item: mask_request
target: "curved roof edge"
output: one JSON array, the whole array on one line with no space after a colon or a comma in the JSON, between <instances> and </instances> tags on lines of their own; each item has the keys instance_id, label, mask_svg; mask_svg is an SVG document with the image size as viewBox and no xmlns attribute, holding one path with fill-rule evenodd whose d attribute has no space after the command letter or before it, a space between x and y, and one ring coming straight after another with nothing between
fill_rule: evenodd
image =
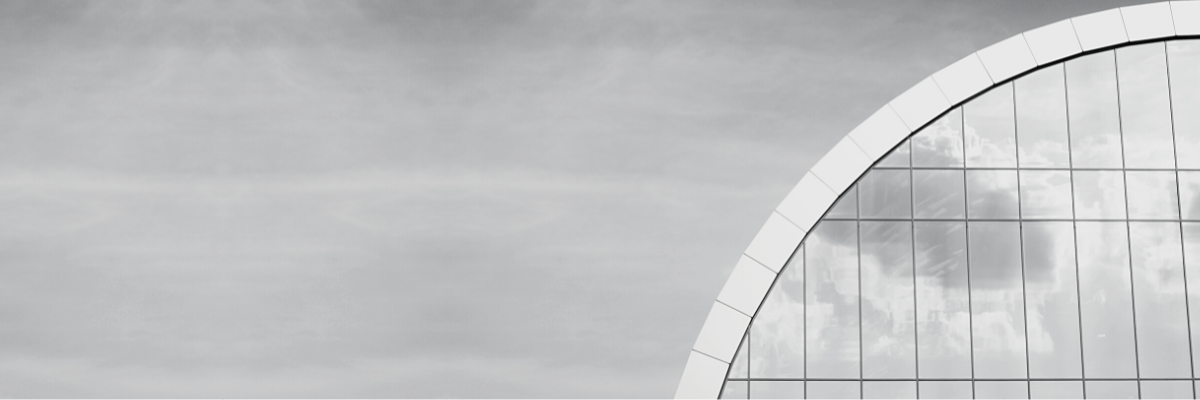
<instances>
[{"instance_id":1,"label":"curved roof edge","mask_svg":"<svg viewBox=\"0 0 1200 400\"><path fill-rule=\"evenodd\" d=\"M751 321L778 274L808 232L839 196L887 152L933 119L968 99L1006 81L1042 66L1094 50L1130 43L1200 35L1200 1L1171 1L1111 9L1055 22L1011 37L971 54L926 78L885 105L855 128L814 165L774 211L744 252L713 305L690 354L674 398L718 398L731 362Z\"/></svg>"}]
</instances>

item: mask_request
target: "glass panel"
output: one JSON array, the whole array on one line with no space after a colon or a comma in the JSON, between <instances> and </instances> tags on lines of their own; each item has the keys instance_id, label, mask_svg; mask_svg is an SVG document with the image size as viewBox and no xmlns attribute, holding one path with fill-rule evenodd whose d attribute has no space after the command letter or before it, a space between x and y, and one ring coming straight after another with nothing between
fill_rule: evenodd
<instances>
[{"instance_id":1,"label":"glass panel","mask_svg":"<svg viewBox=\"0 0 1200 400\"><path fill-rule=\"evenodd\" d=\"M970 319L967 288L966 245L965 224L961 222L915 222L915 246L917 285L917 305L919 374L921 378L971 378Z\"/></svg>"},{"instance_id":2,"label":"glass panel","mask_svg":"<svg viewBox=\"0 0 1200 400\"><path fill-rule=\"evenodd\" d=\"M1179 168L1200 168L1200 64L1200 40L1179 40L1167 42L1169 78L1172 107L1174 111L1173 120L1176 144L1177 162Z\"/></svg>"},{"instance_id":3,"label":"glass panel","mask_svg":"<svg viewBox=\"0 0 1200 400\"><path fill-rule=\"evenodd\" d=\"M835 203L828 212L824 218L827 219L854 219L858 217L857 184L848 189Z\"/></svg>"},{"instance_id":4,"label":"glass panel","mask_svg":"<svg viewBox=\"0 0 1200 400\"><path fill-rule=\"evenodd\" d=\"M1086 381L1085 386L1087 398L1092 399L1135 399L1139 398L1137 381Z\"/></svg>"},{"instance_id":5,"label":"glass panel","mask_svg":"<svg viewBox=\"0 0 1200 400\"><path fill-rule=\"evenodd\" d=\"M972 170L966 172L967 181L968 217L972 219L1017 219L1019 215L1018 206L1017 170Z\"/></svg>"},{"instance_id":6,"label":"glass panel","mask_svg":"<svg viewBox=\"0 0 1200 400\"><path fill-rule=\"evenodd\" d=\"M914 135L911 140L912 162L914 167L963 167L962 114L961 108L955 108Z\"/></svg>"},{"instance_id":7,"label":"glass panel","mask_svg":"<svg viewBox=\"0 0 1200 400\"><path fill-rule=\"evenodd\" d=\"M1065 79L1062 65L1058 64L1037 71L1015 81L1015 95L1019 160L1021 167L1069 167Z\"/></svg>"},{"instance_id":8,"label":"glass panel","mask_svg":"<svg viewBox=\"0 0 1200 400\"><path fill-rule=\"evenodd\" d=\"M1184 284L1181 238L1178 224L1173 222L1130 222L1129 229L1133 276L1140 377L1145 378L1191 378L1191 355L1181 349L1189 349L1188 317Z\"/></svg>"},{"instance_id":9,"label":"glass panel","mask_svg":"<svg viewBox=\"0 0 1200 400\"><path fill-rule=\"evenodd\" d=\"M1074 236L1072 222L1023 222L1022 240L1026 285L1026 307L1030 377L1035 378L1082 378L1081 367L1079 325Z\"/></svg>"},{"instance_id":10,"label":"glass panel","mask_svg":"<svg viewBox=\"0 0 1200 400\"><path fill-rule=\"evenodd\" d=\"M804 324L805 319L804 296L804 267L803 262L805 245L801 245L780 274L752 322L749 342L750 378L787 378L800 379L804 378Z\"/></svg>"},{"instance_id":11,"label":"glass panel","mask_svg":"<svg viewBox=\"0 0 1200 400\"><path fill-rule=\"evenodd\" d=\"M1022 218L1035 219L1039 218L1050 219L1072 219L1071 182L1070 171L1020 171L1020 179L1021 214Z\"/></svg>"},{"instance_id":12,"label":"glass panel","mask_svg":"<svg viewBox=\"0 0 1200 400\"><path fill-rule=\"evenodd\" d=\"M1125 219L1125 195L1123 173L1119 171L1073 171L1073 177L1076 219Z\"/></svg>"},{"instance_id":13,"label":"glass panel","mask_svg":"<svg viewBox=\"0 0 1200 400\"><path fill-rule=\"evenodd\" d=\"M1030 381L1030 386L1031 398L1036 399L1078 399L1083 398L1083 386L1082 381Z\"/></svg>"},{"instance_id":14,"label":"glass panel","mask_svg":"<svg viewBox=\"0 0 1200 400\"><path fill-rule=\"evenodd\" d=\"M1070 60L1066 64L1068 109L1072 159L1072 165L1076 168L1122 168L1120 127L1114 54L1111 50Z\"/></svg>"},{"instance_id":15,"label":"glass panel","mask_svg":"<svg viewBox=\"0 0 1200 400\"><path fill-rule=\"evenodd\" d=\"M876 166L881 167L909 167L910 163L910 142L907 140L894 149L889 154L882 158Z\"/></svg>"},{"instance_id":16,"label":"glass panel","mask_svg":"<svg viewBox=\"0 0 1200 400\"><path fill-rule=\"evenodd\" d=\"M923 381L918 383L918 394L920 399L968 399L973 398L973 391L972 382L968 381Z\"/></svg>"},{"instance_id":17,"label":"glass panel","mask_svg":"<svg viewBox=\"0 0 1200 400\"><path fill-rule=\"evenodd\" d=\"M750 381L750 399L802 399L805 397L803 381Z\"/></svg>"},{"instance_id":18,"label":"glass panel","mask_svg":"<svg viewBox=\"0 0 1200 400\"><path fill-rule=\"evenodd\" d=\"M915 340L912 237L912 222L865 222L861 223L861 262L862 280L863 378L915 378Z\"/></svg>"},{"instance_id":19,"label":"glass panel","mask_svg":"<svg viewBox=\"0 0 1200 400\"><path fill-rule=\"evenodd\" d=\"M859 190L860 213L862 218L898 218L907 219L911 218L911 196L909 180L910 176L910 170L899 170L873 169L868 171L858 184Z\"/></svg>"},{"instance_id":20,"label":"glass panel","mask_svg":"<svg viewBox=\"0 0 1200 400\"><path fill-rule=\"evenodd\" d=\"M728 378L748 378L748 367L746 352L750 349L747 343L748 333L743 339L732 363L729 371Z\"/></svg>"},{"instance_id":21,"label":"glass panel","mask_svg":"<svg viewBox=\"0 0 1200 400\"><path fill-rule=\"evenodd\" d=\"M1191 380L1181 381L1141 381L1140 388L1141 398L1148 399L1193 399L1193 386Z\"/></svg>"},{"instance_id":22,"label":"glass panel","mask_svg":"<svg viewBox=\"0 0 1200 400\"><path fill-rule=\"evenodd\" d=\"M1200 171L1178 171L1179 185L1181 206L1181 210L1183 219L1200 220Z\"/></svg>"},{"instance_id":23,"label":"glass panel","mask_svg":"<svg viewBox=\"0 0 1200 400\"><path fill-rule=\"evenodd\" d=\"M1167 79L1165 45L1161 42L1119 48L1117 52L1117 67L1122 129L1125 149L1126 168L1175 168L1171 120L1171 107Z\"/></svg>"},{"instance_id":24,"label":"glass panel","mask_svg":"<svg viewBox=\"0 0 1200 400\"><path fill-rule=\"evenodd\" d=\"M1082 320L1085 373L1087 378L1136 378L1136 365L1134 345L1130 274L1126 224L1122 222L1076 222Z\"/></svg>"},{"instance_id":25,"label":"glass panel","mask_svg":"<svg viewBox=\"0 0 1200 400\"><path fill-rule=\"evenodd\" d=\"M856 381L808 381L806 393L808 398L819 399L860 399L860 382Z\"/></svg>"},{"instance_id":26,"label":"glass panel","mask_svg":"<svg viewBox=\"0 0 1200 400\"><path fill-rule=\"evenodd\" d=\"M863 382L863 399L917 399L916 395L917 385L916 381L884 381L880 382Z\"/></svg>"},{"instance_id":27,"label":"glass panel","mask_svg":"<svg viewBox=\"0 0 1200 400\"><path fill-rule=\"evenodd\" d=\"M964 218L965 197L963 170L913 170L915 211L916 218L945 219L959 219Z\"/></svg>"},{"instance_id":28,"label":"glass panel","mask_svg":"<svg viewBox=\"0 0 1200 400\"><path fill-rule=\"evenodd\" d=\"M1126 177L1129 219L1178 219L1177 190L1174 171L1126 171Z\"/></svg>"},{"instance_id":29,"label":"glass panel","mask_svg":"<svg viewBox=\"0 0 1200 400\"><path fill-rule=\"evenodd\" d=\"M1009 83L992 89L964 105L964 133L966 164L967 168L992 167L1016 167L1015 122L1013 94L1013 86Z\"/></svg>"},{"instance_id":30,"label":"glass panel","mask_svg":"<svg viewBox=\"0 0 1200 400\"><path fill-rule=\"evenodd\" d=\"M1200 312L1200 223L1183 223L1183 241L1186 279L1188 294L1189 313L1195 313ZM1190 322L1191 327L1193 360L1200 359L1200 317L1191 317Z\"/></svg>"},{"instance_id":31,"label":"glass panel","mask_svg":"<svg viewBox=\"0 0 1200 400\"><path fill-rule=\"evenodd\" d=\"M748 385L746 381L726 381L720 396L721 399L748 399Z\"/></svg>"},{"instance_id":32,"label":"glass panel","mask_svg":"<svg viewBox=\"0 0 1200 400\"><path fill-rule=\"evenodd\" d=\"M972 322L975 374L975 378L1026 378L1026 356L1022 278L1020 227L1018 222L972 222L968 224L969 252L969 270L972 310Z\"/></svg>"},{"instance_id":33,"label":"glass panel","mask_svg":"<svg viewBox=\"0 0 1200 400\"><path fill-rule=\"evenodd\" d=\"M856 378L860 377L859 354L859 316L857 223L852 221L823 221L815 228L806 241L806 317L807 369L809 378Z\"/></svg>"},{"instance_id":34,"label":"glass panel","mask_svg":"<svg viewBox=\"0 0 1200 400\"><path fill-rule=\"evenodd\" d=\"M977 381L975 384L975 397L982 399L1029 399L1029 390L1028 383L1024 381Z\"/></svg>"}]
</instances>

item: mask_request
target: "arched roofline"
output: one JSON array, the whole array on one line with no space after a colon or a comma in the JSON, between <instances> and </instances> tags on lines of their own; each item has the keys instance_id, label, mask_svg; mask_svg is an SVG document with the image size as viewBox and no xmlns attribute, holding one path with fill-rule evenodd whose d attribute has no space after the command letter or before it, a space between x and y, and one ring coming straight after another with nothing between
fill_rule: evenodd
<instances>
[{"instance_id":1,"label":"arched roofline","mask_svg":"<svg viewBox=\"0 0 1200 400\"><path fill-rule=\"evenodd\" d=\"M1200 36L1200 1L1171 1L1111 9L1055 22L1011 37L969 55L926 78L886 104L851 131L811 168L774 211L743 253L712 307L691 352L675 394L675 398L718 398L733 358L750 323L779 273L810 230L841 195L871 167L896 146L941 115L990 89L1045 66L1083 55L1138 43Z\"/></svg>"}]
</instances>

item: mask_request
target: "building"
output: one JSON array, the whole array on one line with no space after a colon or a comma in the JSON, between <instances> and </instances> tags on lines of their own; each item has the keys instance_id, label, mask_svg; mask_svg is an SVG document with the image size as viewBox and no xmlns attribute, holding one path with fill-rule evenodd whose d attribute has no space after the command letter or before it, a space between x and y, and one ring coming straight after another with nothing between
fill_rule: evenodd
<instances>
[{"instance_id":1,"label":"building","mask_svg":"<svg viewBox=\"0 0 1200 400\"><path fill-rule=\"evenodd\" d=\"M746 250L712 308L688 360L675 397L791 398L1009 398L1094 397L1195 398L1200 367L1200 226L1200 2L1165 2L1110 10L1061 21L1020 34L974 53L925 79L868 117L810 170L772 214Z\"/></svg>"}]
</instances>

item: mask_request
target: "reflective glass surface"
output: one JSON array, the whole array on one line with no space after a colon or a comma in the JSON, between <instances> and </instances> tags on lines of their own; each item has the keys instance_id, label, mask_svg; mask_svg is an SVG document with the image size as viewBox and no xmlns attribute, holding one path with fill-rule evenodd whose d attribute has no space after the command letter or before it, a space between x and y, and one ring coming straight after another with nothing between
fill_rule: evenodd
<instances>
[{"instance_id":1,"label":"reflective glass surface","mask_svg":"<svg viewBox=\"0 0 1200 400\"><path fill-rule=\"evenodd\" d=\"M1167 42L1167 53L1171 102L1173 113L1173 123L1177 156L1176 160L1179 168L1200 169L1200 41L1188 40Z\"/></svg>"},{"instance_id":2,"label":"reflective glass surface","mask_svg":"<svg viewBox=\"0 0 1200 400\"><path fill-rule=\"evenodd\" d=\"M1117 49L1117 64L1121 122L1126 168L1175 168L1174 161L1170 98L1167 79L1165 48L1163 43L1150 43Z\"/></svg>"},{"instance_id":3,"label":"reflective glass surface","mask_svg":"<svg viewBox=\"0 0 1200 400\"><path fill-rule=\"evenodd\" d=\"M916 272L918 352L920 378L971 378L971 349L970 310L969 306L965 222L933 222L917 221L914 228Z\"/></svg>"},{"instance_id":4,"label":"reflective glass surface","mask_svg":"<svg viewBox=\"0 0 1200 400\"><path fill-rule=\"evenodd\" d=\"M1063 67L1059 64L1035 72L1015 82L1015 95L1018 151L1019 163L1021 167L1046 167L1065 168L1069 165L1065 75Z\"/></svg>"},{"instance_id":5,"label":"reflective glass surface","mask_svg":"<svg viewBox=\"0 0 1200 400\"><path fill-rule=\"evenodd\" d=\"M966 381L922 381L918 383L918 392L919 398L928 399L966 399L973 398L973 387L972 382Z\"/></svg>"},{"instance_id":6,"label":"reflective glass surface","mask_svg":"<svg viewBox=\"0 0 1200 400\"><path fill-rule=\"evenodd\" d=\"M1069 222L1027 222L1022 223L1023 258L1024 262L1029 364L1030 376L1034 378L1082 378L1082 369L1077 290L1074 233L1073 224Z\"/></svg>"},{"instance_id":7,"label":"reflective glass surface","mask_svg":"<svg viewBox=\"0 0 1200 400\"><path fill-rule=\"evenodd\" d=\"M971 296L975 378L1026 378L1026 355L1020 225L1015 222L969 222L969 271Z\"/></svg>"},{"instance_id":8,"label":"reflective glass surface","mask_svg":"<svg viewBox=\"0 0 1200 400\"><path fill-rule=\"evenodd\" d=\"M1022 381L980 381L975 383L975 397L983 399L1029 399L1029 391L1028 382Z\"/></svg>"},{"instance_id":9,"label":"reflective glass surface","mask_svg":"<svg viewBox=\"0 0 1200 400\"><path fill-rule=\"evenodd\" d=\"M863 399L917 399L917 383L914 381L875 381L873 382L864 382L863 387Z\"/></svg>"},{"instance_id":10,"label":"reflective glass surface","mask_svg":"<svg viewBox=\"0 0 1200 400\"><path fill-rule=\"evenodd\" d=\"M994 88L963 106L964 137L967 168L992 167L1016 167L1015 115L1013 97L1013 88L1011 83Z\"/></svg>"},{"instance_id":11,"label":"reflective glass surface","mask_svg":"<svg viewBox=\"0 0 1200 400\"><path fill-rule=\"evenodd\" d=\"M1033 219L1069 219L1073 217L1070 171L1022 170L1020 174L1020 205L1022 218Z\"/></svg>"},{"instance_id":12,"label":"reflective glass surface","mask_svg":"<svg viewBox=\"0 0 1200 400\"><path fill-rule=\"evenodd\" d=\"M806 358L808 378L860 378L859 332L860 322L859 316L858 241L857 221L830 221L819 223L806 240L805 261L805 276Z\"/></svg>"},{"instance_id":13,"label":"reflective glass surface","mask_svg":"<svg viewBox=\"0 0 1200 400\"><path fill-rule=\"evenodd\" d=\"M964 176L962 170L913 170L912 174L913 178L913 202L916 219L960 219L965 217L965 201Z\"/></svg>"},{"instance_id":14,"label":"reflective glass surface","mask_svg":"<svg viewBox=\"0 0 1200 400\"><path fill-rule=\"evenodd\" d=\"M861 399L860 390L861 383L853 381L808 381L806 390L807 398L818 399Z\"/></svg>"},{"instance_id":15,"label":"reflective glass surface","mask_svg":"<svg viewBox=\"0 0 1200 400\"><path fill-rule=\"evenodd\" d=\"M862 218L867 219L910 219L912 210L911 204L910 171L904 170L875 169L867 173L858 184L859 200L859 211Z\"/></svg>"},{"instance_id":16,"label":"reflective glass surface","mask_svg":"<svg viewBox=\"0 0 1200 400\"><path fill-rule=\"evenodd\" d=\"M1122 152L1114 52L1108 51L1077 58L1065 63L1072 168L1123 168Z\"/></svg>"},{"instance_id":17,"label":"reflective glass surface","mask_svg":"<svg viewBox=\"0 0 1200 400\"><path fill-rule=\"evenodd\" d=\"M1086 394L1087 398L1102 399L1135 399L1139 398L1138 385L1138 381L1086 381L1085 386Z\"/></svg>"},{"instance_id":18,"label":"reflective glass surface","mask_svg":"<svg viewBox=\"0 0 1200 400\"><path fill-rule=\"evenodd\" d=\"M1132 291L1127 240L1127 226L1125 222L1076 222L1076 229L1081 309L1084 370L1086 378L1137 378L1133 324Z\"/></svg>"},{"instance_id":19,"label":"reflective glass surface","mask_svg":"<svg viewBox=\"0 0 1200 400\"><path fill-rule=\"evenodd\" d=\"M850 187L806 237L765 298L730 369L725 396L809 398L1138 398L1191 398L1195 392L1193 362L1200 354L1200 287L1200 39L1123 46L1049 65L997 86L951 110L892 150Z\"/></svg>"},{"instance_id":20,"label":"reflective glass surface","mask_svg":"<svg viewBox=\"0 0 1200 400\"><path fill-rule=\"evenodd\" d=\"M968 203L967 210L968 218L975 219L1017 219L1019 215L1018 198L1018 175L1016 170L967 170L966 175L967 181L966 185Z\"/></svg>"},{"instance_id":21,"label":"reflective glass surface","mask_svg":"<svg viewBox=\"0 0 1200 400\"><path fill-rule=\"evenodd\" d=\"M750 398L757 399L800 399L805 398L805 381L751 381L749 390Z\"/></svg>"},{"instance_id":22,"label":"reflective glass surface","mask_svg":"<svg viewBox=\"0 0 1200 400\"><path fill-rule=\"evenodd\" d=\"M860 226L862 286L862 348L863 378L915 378L915 311L912 242L912 223L908 221L899 222L881 221L863 221Z\"/></svg>"},{"instance_id":23,"label":"reflective glass surface","mask_svg":"<svg viewBox=\"0 0 1200 400\"><path fill-rule=\"evenodd\" d=\"M747 381L727 381L721 393L720 398L725 399L747 399L749 394L748 383Z\"/></svg>"},{"instance_id":24,"label":"reflective glass surface","mask_svg":"<svg viewBox=\"0 0 1200 400\"><path fill-rule=\"evenodd\" d=\"M1030 398L1035 399L1079 399L1083 398L1083 381L1032 381L1029 383L1030 389Z\"/></svg>"},{"instance_id":25,"label":"reflective glass surface","mask_svg":"<svg viewBox=\"0 0 1200 400\"><path fill-rule=\"evenodd\" d=\"M1193 385L1191 380L1180 380L1176 381L1141 381L1140 394L1142 398L1151 399L1193 399Z\"/></svg>"},{"instance_id":26,"label":"reflective glass surface","mask_svg":"<svg viewBox=\"0 0 1200 400\"><path fill-rule=\"evenodd\" d=\"M956 108L914 135L911 140L912 163L914 167L963 167L963 157L962 116L961 109Z\"/></svg>"}]
</instances>

